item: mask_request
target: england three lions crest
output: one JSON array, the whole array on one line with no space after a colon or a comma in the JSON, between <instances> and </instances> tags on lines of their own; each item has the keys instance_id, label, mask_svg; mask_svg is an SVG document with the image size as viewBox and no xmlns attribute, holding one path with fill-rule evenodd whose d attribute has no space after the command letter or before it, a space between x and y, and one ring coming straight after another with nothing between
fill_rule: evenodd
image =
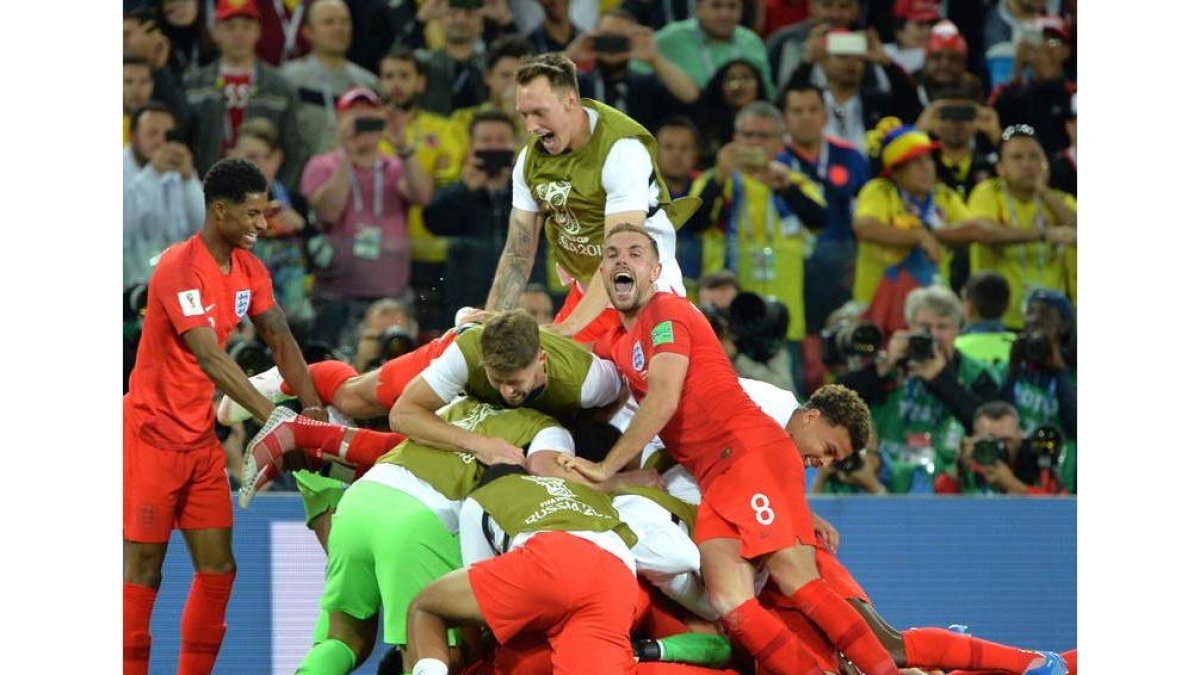
<instances>
[{"instance_id":1,"label":"england three lions crest","mask_svg":"<svg viewBox=\"0 0 1200 675\"><path fill-rule=\"evenodd\" d=\"M244 317L247 313L250 307L251 299L251 290L238 290L235 295L235 312L237 317L240 318Z\"/></svg>"},{"instance_id":2,"label":"england three lions crest","mask_svg":"<svg viewBox=\"0 0 1200 675\"><path fill-rule=\"evenodd\" d=\"M571 184L565 181L553 181L555 182L538 184L535 189L538 200L542 202L548 210L548 217L567 234L576 235L580 232L581 227L579 221L568 205L569 197L572 188Z\"/></svg>"}]
</instances>

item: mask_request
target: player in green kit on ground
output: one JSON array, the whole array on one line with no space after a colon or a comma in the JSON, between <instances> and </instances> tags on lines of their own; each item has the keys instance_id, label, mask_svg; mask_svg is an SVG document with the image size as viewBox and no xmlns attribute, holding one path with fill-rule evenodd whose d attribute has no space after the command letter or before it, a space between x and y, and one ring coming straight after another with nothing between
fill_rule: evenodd
<instances>
[{"instance_id":1,"label":"player in green kit on ground","mask_svg":"<svg viewBox=\"0 0 1200 675\"><path fill-rule=\"evenodd\" d=\"M524 57L517 72L517 109L531 138L518 156L513 171L513 197L508 236L485 308L490 310L515 308L529 279L538 246L539 231L544 223L547 242L558 263L560 279L570 284L570 293L551 330L586 343L601 335L618 322L601 285L590 283L599 264L605 233L609 227L623 221L643 225L654 236L663 254L664 269L659 288L684 296L681 270L675 260L675 231L700 204L697 198L672 199L653 158L657 155L657 142L649 131L620 111L579 95L575 64L560 53Z\"/></svg>"}]
</instances>

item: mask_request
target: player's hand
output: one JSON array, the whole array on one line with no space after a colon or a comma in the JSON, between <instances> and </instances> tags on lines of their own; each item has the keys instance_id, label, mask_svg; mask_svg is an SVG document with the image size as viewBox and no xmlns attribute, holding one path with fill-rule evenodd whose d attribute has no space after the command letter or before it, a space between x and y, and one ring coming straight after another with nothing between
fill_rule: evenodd
<instances>
[{"instance_id":1,"label":"player's hand","mask_svg":"<svg viewBox=\"0 0 1200 675\"><path fill-rule=\"evenodd\" d=\"M470 450L479 462L486 465L505 464L523 464L525 460L525 455L523 450L501 439L487 436L478 436L478 440Z\"/></svg>"},{"instance_id":2,"label":"player's hand","mask_svg":"<svg viewBox=\"0 0 1200 675\"><path fill-rule=\"evenodd\" d=\"M328 411L322 406L311 406L303 409L301 414L305 417L316 421L328 423Z\"/></svg>"},{"instance_id":3,"label":"player's hand","mask_svg":"<svg viewBox=\"0 0 1200 675\"><path fill-rule=\"evenodd\" d=\"M840 535L836 528L830 523L816 514L812 514L814 530L818 538L823 541L830 552L836 554L840 541Z\"/></svg>"},{"instance_id":4,"label":"player's hand","mask_svg":"<svg viewBox=\"0 0 1200 675\"><path fill-rule=\"evenodd\" d=\"M659 473L653 469L639 469L635 470L625 471L615 474L612 479L615 489L622 489L630 487L644 487L665 490L666 486L665 481Z\"/></svg>"},{"instance_id":5,"label":"player's hand","mask_svg":"<svg viewBox=\"0 0 1200 675\"><path fill-rule=\"evenodd\" d=\"M558 459L559 466L565 471L574 470L590 480L599 483L606 481L613 476L613 472L607 469L603 464L599 464L576 456L563 454Z\"/></svg>"},{"instance_id":6,"label":"player's hand","mask_svg":"<svg viewBox=\"0 0 1200 675\"><path fill-rule=\"evenodd\" d=\"M455 325L457 327L475 323L482 324L496 316L497 312L476 308L464 307L456 314Z\"/></svg>"}]
</instances>

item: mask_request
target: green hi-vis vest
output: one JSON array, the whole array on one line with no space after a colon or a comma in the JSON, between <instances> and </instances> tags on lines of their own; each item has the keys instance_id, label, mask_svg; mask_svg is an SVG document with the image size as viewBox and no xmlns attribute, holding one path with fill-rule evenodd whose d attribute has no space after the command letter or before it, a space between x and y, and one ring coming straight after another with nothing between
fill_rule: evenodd
<instances>
[{"instance_id":1,"label":"green hi-vis vest","mask_svg":"<svg viewBox=\"0 0 1200 675\"><path fill-rule=\"evenodd\" d=\"M654 178L659 189L658 208L665 210L676 230L699 208L700 199L688 197L673 201L657 166L657 144L654 136L641 125L620 111L592 99L582 99L583 106L598 112L598 118L590 139L580 148L552 156L541 149L536 137L531 135L526 146L524 178L545 219L546 237L559 264L573 277L582 281L589 281L600 263L604 239L607 195L601 179L603 165L613 144L624 138L636 138L647 148L654 167Z\"/></svg>"},{"instance_id":2,"label":"green hi-vis vest","mask_svg":"<svg viewBox=\"0 0 1200 675\"><path fill-rule=\"evenodd\" d=\"M566 531L615 532L631 550L637 544L637 538L628 525L621 521L610 497L586 486L559 478L513 474L500 477L469 495L478 502L486 513L506 534L510 540L520 534L543 531Z\"/></svg>"},{"instance_id":3,"label":"green hi-vis vest","mask_svg":"<svg viewBox=\"0 0 1200 675\"><path fill-rule=\"evenodd\" d=\"M377 462L390 463L404 467L431 486L450 500L461 500L476 487L486 467L478 462L473 454L466 452L448 451L407 440L381 457ZM559 425L556 421L543 413L527 408L501 408L466 397L442 412L442 418L450 424L482 435L500 438L518 447L526 447L542 430Z\"/></svg>"},{"instance_id":4,"label":"green hi-vis vest","mask_svg":"<svg viewBox=\"0 0 1200 675\"><path fill-rule=\"evenodd\" d=\"M617 491L614 496L619 495L632 495L649 499L671 513L673 522L681 522L685 525L690 536L694 531L698 507L675 497L662 490L648 487L628 487Z\"/></svg>"},{"instance_id":5,"label":"green hi-vis vest","mask_svg":"<svg viewBox=\"0 0 1200 675\"><path fill-rule=\"evenodd\" d=\"M1012 344L1016 340L1017 334L1010 332L1000 333L975 333L960 335L955 339L954 346L960 353L985 364L995 371L1003 371L1007 369Z\"/></svg>"},{"instance_id":6,"label":"green hi-vis vest","mask_svg":"<svg viewBox=\"0 0 1200 675\"><path fill-rule=\"evenodd\" d=\"M524 406L540 411L568 423L577 416L582 406L582 390L593 361L592 353L585 347L571 339L540 329L539 336L541 347L547 354L545 387L540 393L524 402ZM506 405L498 390L489 382L484 368L481 341L483 327L476 327L463 332L457 339L455 343L462 353L468 368L468 380L465 393L470 397L501 407Z\"/></svg>"}]
</instances>

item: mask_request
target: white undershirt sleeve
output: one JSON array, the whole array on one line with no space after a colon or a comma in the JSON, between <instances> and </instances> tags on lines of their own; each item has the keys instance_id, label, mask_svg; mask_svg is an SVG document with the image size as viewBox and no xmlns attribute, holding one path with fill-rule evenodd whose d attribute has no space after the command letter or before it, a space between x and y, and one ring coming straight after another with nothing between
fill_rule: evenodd
<instances>
[{"instance_id":1,"label":"white undershirt sleeve","mask_svg":"<svg viewBox=\"0 0 1200 675\"><path fill-rule=\"evenodd\" d=\"M468 368L465 358L457 344L451 344L442 355L435 359L424 369L420 375L433 390L447 404L464 389L468 380Z\"/></svg>"},{"instance_id":2,"label":"white undershirt sleeve","mask_svg":"<svg viewBox=\"0 0 1200 675\"><path fill-rule=\"evenodd\" d=\"M573 439L570 434L564 427L552 426L542 430L532 440L527 451L527 457L542 451L555 451L570 455L576 454Z\"/></svg>"},{"instance_id":3,"label":"white undershirt sleeve","mask_svg":"<svg viewBox=\"0 0 1200 675\"><path fill-rule=\"evenodd\" d=\"M524 177L524 168L528 147L521 149L512 172L512 208L529 212L537 212L539 208Z\"/></svg>"},{"instance_id":4,"label":"white undershirt sleeve","mask_svg":"<svg viewBox=\"0 0 1200 675\"><path fill-rule=\"evenodd\" d=\"M475 563L495 556L494 552L489 545L482 529L482 521L483 509L477 501L471 498L466 498L460 510L459 523L459 534L463 568L468 568Z\"/></svg>"},{"instance_id":5,"label":"white undershirt sleeve","mask_svg":"<svg viewBox=\"0 0 1200 675\"><path fill-rule=\"evenodd\" d=\"M593 355L591 366L582 386L581 397L581 408L588 408L603 407L613 402L620 395L622 384L622 379L614 363Z\"/></svg>"},{"instance_id":6,"label":"white undershirt sleeve","mask_svg":"<svg viewBox=\"0 0 1200 675\"><path fill-rule=\"evenodd\" d=\"M621 138L613 144L604 162L601 178L607 197L605 208L605 215L629 211L647 211L658 203L658 189L655 181L652 160L644 145L637 138Z\"/></svg>"}]
</instances>

